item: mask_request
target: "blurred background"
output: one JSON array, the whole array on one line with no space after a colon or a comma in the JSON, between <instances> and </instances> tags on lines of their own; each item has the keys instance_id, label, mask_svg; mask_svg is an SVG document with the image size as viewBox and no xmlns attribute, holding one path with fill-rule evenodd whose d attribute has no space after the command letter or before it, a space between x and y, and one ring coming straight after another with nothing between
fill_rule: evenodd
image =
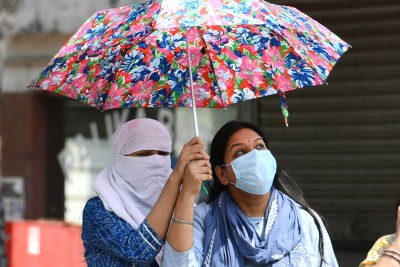
<instances>
[{"instance_id":1,"label":"blurred background","mask_svg":"<svg viewBox=\"0 0 400 267\"><path fill-rule=\"evenodd\" d=\"M287 94L290 116L288 129L284 125L278 97L272 96L231 106L225 110L198 109L200 136L208 145L217 128L229 120L238 119L254 122L264 129L281 168L287 171L302 186L307 200L326 220L340 266L357 266L365 257L369 249L378 237L395 231L395 202L400 196L400 4L397 0L283 0L269 2L294 6L327 27L352 46L335 67L328 78L328 85L294 91ZM147 117L159 120L167 126L174 139L174 156L178 155L183 144L194 135L191 109L139 109L106 111L101 112L81 103L47 92L26 90L26 86L42 70L63 44L94 11L141 2L121 0L87 1L35 0L0 0L0 147L1 185L0 226L5 226L1 235L0 267L6 265L6 247L9 266L48 266L51 257L68 266L84 266L80 231L81 215L84 203L93 195L92 184L98 172L110 162L112 155L109 145L109 137L119 125L129 119ZM59 249L53 249L55 241Z\"/></svg>"}]
</instances>

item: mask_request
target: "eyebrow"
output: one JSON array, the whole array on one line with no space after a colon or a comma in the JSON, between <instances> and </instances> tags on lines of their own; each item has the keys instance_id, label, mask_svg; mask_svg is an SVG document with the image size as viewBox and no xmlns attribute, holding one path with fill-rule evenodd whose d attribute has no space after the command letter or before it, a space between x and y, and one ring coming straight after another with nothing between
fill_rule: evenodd
<instances>
[{"instance_id":1,"label":"eyebrow","mask_svg":"<svg viewBox=\"0 0 400 267\"><path fill-rule=\"evenodd\" d=\"M244 145L244 143L236 143L232 145L230 150L231 152L234 147ZM261 137L257 137L253 142L254 144L256 141L263 140Z\"/></svg>"}]
</instances>

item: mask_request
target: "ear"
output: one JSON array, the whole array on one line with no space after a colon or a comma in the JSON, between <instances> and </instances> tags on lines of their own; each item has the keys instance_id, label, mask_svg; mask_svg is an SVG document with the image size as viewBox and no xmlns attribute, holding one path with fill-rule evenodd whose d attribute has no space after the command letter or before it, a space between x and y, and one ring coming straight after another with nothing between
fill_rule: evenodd
<instances>
[{"instance_id":1,"label":"ear","mask_svg":"<svg viewBox=\"0 0 400 267\"><path fill-rule=\"evenodd\" d=\"M229 182L229 178L228 180L226 172L225 168L224 168L220 166L216 166L215 168L215 172L217 176L217 177L223 185L227 185Z\"/></svg>"}]
</instances>

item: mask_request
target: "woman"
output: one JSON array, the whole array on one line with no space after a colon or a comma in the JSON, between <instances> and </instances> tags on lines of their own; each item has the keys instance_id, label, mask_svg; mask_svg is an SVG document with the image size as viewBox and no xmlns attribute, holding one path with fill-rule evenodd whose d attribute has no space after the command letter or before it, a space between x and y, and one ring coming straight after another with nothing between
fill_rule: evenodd
<instances>
[{"instance_id":1,"label":"woman","mask_svg":"<svg viewBox=\"0 0 400 267\"><path fill-rule=\"evenodd\" d=\"M376 241L374 245L368 253L367 257L360 265L360 267L396 267L400 267L400 198L397 202L396 209L397 216L396 233L383 236Z\"/></svg>"},{"instance_id":2,"label":"woman","mask_svg":"<svg viewBox=\"0 0 400 267\"><path fill-rule=\"evenodd\" d=\"M201 171L201 165L209 166L208 155L204 151L204 145L199 138L193 138L184 146L173 173L170 167L171 163L170 155L172 148L172 142L168 130L158 121L150 119L135 119L127 122L113 134L112 139L114 150L114 160L96 178L94 188L98 196L89 200L84 208L83 214L82 237L85 250L85 256L88 266L157 266L156 256L162 249L174 207L181 185L185 168L187 174L208 178L212 177L210 172L204 175ZM196 159L196 163L186 167L187 163Z\"/></svg>"},{"instance_id":3,"label":"woman","mask_svg":"<svg viewBox=\"0 0 400 267\"><path fill-rule=\"evenodd\" d=\"M270 266L274 267L287 266L338 266L329 237L319 217L306 203L298 186L283 173L276 174L277 166L274 158L267 146L267 140L260 128L249 123L232 121L224 125L217 133L212 141L210 157L213 178L208 202L196 206L193 214L193 206L177 204L174 216L187 223L172 223L168 236L163 258L163 266ZM193 200L194 196L181 191L179 198L189 203ZM192 188L200 189L195 183ZM184 180L183 185L192 180ZM193 221L193 225L188 224Z\"/></svg>"}]
</instances>

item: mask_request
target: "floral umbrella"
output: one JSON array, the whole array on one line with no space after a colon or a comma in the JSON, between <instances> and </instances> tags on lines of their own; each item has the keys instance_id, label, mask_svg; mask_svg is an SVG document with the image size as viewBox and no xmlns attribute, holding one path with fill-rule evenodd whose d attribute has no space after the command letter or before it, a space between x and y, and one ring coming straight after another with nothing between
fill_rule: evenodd
<instances>
[{"instance_id":1,"label":"floral umbrella","mask_svg":"<svg viewBox=\"0 0 400 267\"><path fill-rule=\"evenodd\" d=\"M153 0L145 3L100 11L91 16L69 40L54 57L45 69L33 80L29 86L58 93L91 105L100 110L136 107L199 107L224 108L231 104L268 95L279 94L285 118L287 118L285 92L298 88L324 84L332 68L350 46L322 25L293 7L272 4L261 0Z\"/></svg>"}]
</instances>

